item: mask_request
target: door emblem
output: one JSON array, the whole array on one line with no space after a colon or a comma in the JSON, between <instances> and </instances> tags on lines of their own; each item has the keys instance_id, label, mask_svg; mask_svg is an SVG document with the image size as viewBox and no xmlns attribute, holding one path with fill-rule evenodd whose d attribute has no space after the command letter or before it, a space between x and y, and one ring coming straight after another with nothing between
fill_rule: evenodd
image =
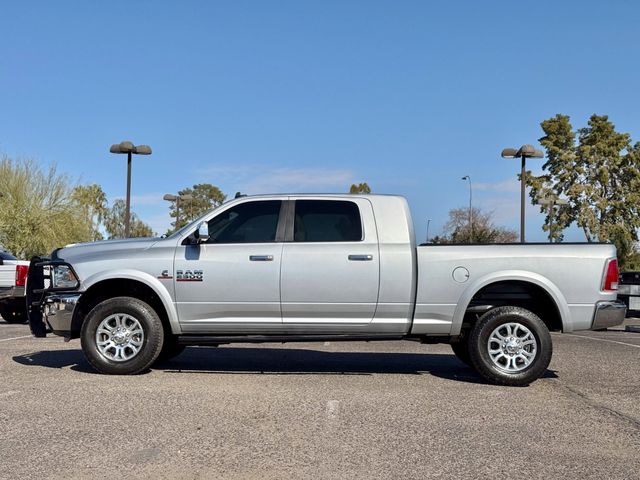
<instances>
[{"instance_id":1,"label":"door emblem","mask_svg":"<svg viewBox=\"0 0 640 480\"><path fill-rule=\"evenodd\" d=\"M172 279L173 277L169 272L168 270L163 270L160 276L156 277L159 279Z\"/></svg>"},{"instance_id":2,"label":"door emblem","mask_svg":"<svg viewBox=\"0 0 640 480\"><path fill-rule=\"evenodd\" d=\"M181 282L187 281L192 282L203 282L203 270L176 270L176 281Z\"/></svg>"}]
</instances>

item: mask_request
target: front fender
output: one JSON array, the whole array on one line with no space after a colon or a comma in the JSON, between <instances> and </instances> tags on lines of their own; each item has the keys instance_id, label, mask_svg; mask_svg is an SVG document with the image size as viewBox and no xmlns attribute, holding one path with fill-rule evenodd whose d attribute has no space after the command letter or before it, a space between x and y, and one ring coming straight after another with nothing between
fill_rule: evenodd
<instances>
[{"instance_id":1,"label":"front fender","mask_svg":"<svg viewBox=\"0 0 640 480\"><path fill-rule=\"evenodd\" d=\"M561 319L564 333L573 331L571 321L571 316L566 299L558 287L547 278L539 274L532 272L517 270L507 270L488 274L478 279L466 288L459 299L454 314L451 331L451 335L459 335L467 308L476 293L486 286L496 282L509 281L519 281L534 284L543 289L554 301L558 309Z\"/></svg>"},{"instance_id":2,"label":"front fender","mask_svg":"<svg viewBox=\"0 0 640 480\"><path fill-rule=\"evenodd\" d=\"M147 273L138 270L124 269L120 270L110 270L93 274L81 282L81 287L84 292L97 283L107 280L121 279L125 279L138 281L150 287L158 296L162 302L167 314L173 335L182 333L179 322L175 305L166 287L158 279Z\"/></svg>"}]
</instances>

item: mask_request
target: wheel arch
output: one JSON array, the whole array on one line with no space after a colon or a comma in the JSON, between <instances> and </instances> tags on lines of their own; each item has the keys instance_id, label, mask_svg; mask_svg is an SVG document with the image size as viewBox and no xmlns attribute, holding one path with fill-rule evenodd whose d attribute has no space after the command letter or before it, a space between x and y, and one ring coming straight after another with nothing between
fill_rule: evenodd
<instances>
[{"instance_id":1,"label":"wheel arch","mask_svg":"<svg viewBox=\"0 0 640 480\"><path fill-rule=\"evenodd\" d=\"M564 332L571 332L571 315L565 297L557 286L547 278L537 273L524 271L501 271L482 277L468 287L462 294L455 310L452 326L451 335L455 336L460 335L469 306L487 292L494 288L499 290L501 286L518 286L528 291L542 302L537 309L541 311L550 311L550 315L546 319L541 317L550 330L560 330ZM515 300L509 304L520 306L527 302ZM536 308L529 308L535 312Z\"/></svg>"},{"instance_id":2,"label":"wheel arch","mask_svg":"<svg viewBox=\"0 0 640 480\"><path fill-rule=\"evenodd\" d=\"M167 332L180 335L181 331L174 304L166 287L157 279L148 274L130 270L120 271L94 275L86 279L82 285L84 291L81 296L73 316L71 328L71 338L77 338L85 317L94 306L101 301L118 296L127 296L140 299L151 305L159 315Z\"/></svg>"}]
</instances>

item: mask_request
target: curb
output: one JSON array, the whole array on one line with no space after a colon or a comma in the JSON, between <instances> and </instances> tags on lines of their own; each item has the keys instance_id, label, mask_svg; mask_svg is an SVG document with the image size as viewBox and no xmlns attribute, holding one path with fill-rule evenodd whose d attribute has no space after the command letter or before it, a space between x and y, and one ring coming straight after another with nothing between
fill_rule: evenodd
<instances>
[{"instance_id":1,"label":"curb","mask_svg":"<svg viewBox=\"0 0 640 480\"><path fill-rule=\"evenodd\" d=\"M625 331L630 332L640 333L640 325L628 325L625 327Z\"/></svg>"}]
</instances>

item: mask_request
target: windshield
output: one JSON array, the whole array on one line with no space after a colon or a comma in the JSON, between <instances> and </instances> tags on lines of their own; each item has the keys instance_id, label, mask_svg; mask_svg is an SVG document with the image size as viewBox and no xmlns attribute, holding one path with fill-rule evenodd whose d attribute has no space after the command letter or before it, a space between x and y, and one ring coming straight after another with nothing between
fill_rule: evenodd
<instances>
[{"instance_id":1,"label":"windshield","mask_svg":"<svg viewBox=\"0 0 640 480\"><path fill-rule=\"evenodd\" d=\"M17 260L17 258L5 251L0 251L0 260Z\"/></svg>"}]
</instances>

